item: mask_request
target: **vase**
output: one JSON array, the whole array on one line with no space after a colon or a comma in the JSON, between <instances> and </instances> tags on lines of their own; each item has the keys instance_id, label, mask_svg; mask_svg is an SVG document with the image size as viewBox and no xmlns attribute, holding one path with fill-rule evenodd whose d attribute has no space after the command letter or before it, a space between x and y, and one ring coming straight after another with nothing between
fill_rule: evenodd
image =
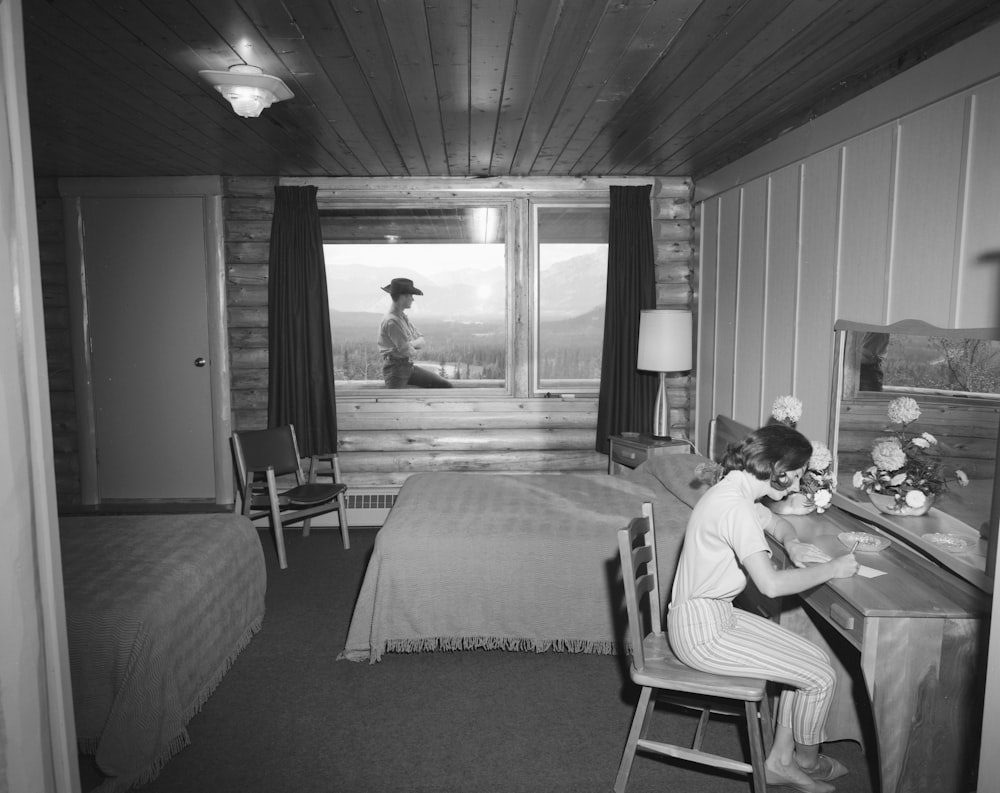
<instances>
[{"instance_id":1,"label":"vase","mask_svg":"<svg viewBox=\"0 0 1000 793\"><path fill-rule=\"evenodd\" d=\"M922 507L916 508L908 506L905 502L896 502L894 496L880 493L868 492L868 497L873 506L880 512L888 515L914 517L926 515L934 503L934 495L928 495Z\"/></svg>"},{"instance_id":2,"label":"vase","mask_svg":"<svg viewBox=\"0 0 1000 793\"><path fill-rule=\"evenodd\" d=\"M774 513L784 515L804 515L809 514L815 511L816 507L813 501L805 493L795 492L778 501L771 500L768 505Z\"/></svg>"}]
</instances>

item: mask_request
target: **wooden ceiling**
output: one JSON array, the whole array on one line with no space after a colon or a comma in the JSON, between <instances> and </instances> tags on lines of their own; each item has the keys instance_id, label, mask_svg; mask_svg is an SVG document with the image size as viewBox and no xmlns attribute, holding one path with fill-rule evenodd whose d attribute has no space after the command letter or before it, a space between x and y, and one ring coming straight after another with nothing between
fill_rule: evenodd
<instances>
[{"instance_id":1,"label":"wooden ceiling","mask_svg":"<svg viewBox=\"0 0 1000 793\"><path fill-rule=\"evenodd\" d=\"M1000 19L997 0L262 0L22 0L33 152L38 176L172 176L205 174L308 176L476 176L647 175L699 177ZM256 119L240 119L197 72L246 62L285 80L295 98L274 105Z\"/></svg>"}]
</instances>

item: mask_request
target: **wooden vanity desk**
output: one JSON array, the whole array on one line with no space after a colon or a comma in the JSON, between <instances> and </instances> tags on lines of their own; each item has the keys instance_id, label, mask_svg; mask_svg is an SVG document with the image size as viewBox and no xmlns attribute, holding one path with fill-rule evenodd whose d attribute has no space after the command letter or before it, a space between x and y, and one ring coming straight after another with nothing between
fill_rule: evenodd
<instances>
[{"instance_id":1,"label":"wooden vanity desk","mask_svg":"<svg viewBox=\"0 0 1000 793\"><path fill-rule=\"evenodd\" d=\"M860 563L886 575L835 580L806 592L776 601L765 598L750 585L738 604L775 620L827 648L838 674L838 695L828 722L828 741L851 739L864 745L873 769L877 766L881 793L926 791L936 793L965 793L975 789L985 672L985 639L990 599L980 590L912 550L893 537L834 507L821 514L786 516L804 542L812 542L833 556L849 552L837 537L840 532L863 531L886 537L892 544L879 553L855 553ZM781 545L772 541L774 563L783 566L790 564Z\"/></svg>"}]
</instances>

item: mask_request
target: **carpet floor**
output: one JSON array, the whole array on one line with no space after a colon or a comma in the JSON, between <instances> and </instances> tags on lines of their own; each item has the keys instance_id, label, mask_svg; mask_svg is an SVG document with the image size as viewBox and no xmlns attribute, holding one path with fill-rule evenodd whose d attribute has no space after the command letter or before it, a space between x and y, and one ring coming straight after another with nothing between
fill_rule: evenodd
<instances>
[{"instance_id":1,"label":"carpet floor","mask_svg":"<svg viewBox=\"0 0 1000 793\"><path fill-rule=\"evenodd\" d=\"M388 654L375 665L335 660L345 641L352 610L377 531L352 530L352 549L344 551L338 531L316 530L304 539L299 532L286 532L288 569L279 571L269 533L260 533L268 565L267 611L262 629L240 656L207 703L188 725L191 743L170 760L156 779L140 789L145 793L385 793L469 793L473 791L504 793L583 793L611 791L638 693L618 657L577 654L484 652ZM749 793L748 779L639 755L630 778L628 793ZM853 772L836 783L840 793L871 793L873 788L865 756L853 742L837 742L824 748ZM705 747L741 753L737 723L720 722L712 727ZM692 717L665 711L656 721L657 734L694 729ZM80 758L84 792L93 788L100 779L88 758Z\"/></svg>"}]
</instances>

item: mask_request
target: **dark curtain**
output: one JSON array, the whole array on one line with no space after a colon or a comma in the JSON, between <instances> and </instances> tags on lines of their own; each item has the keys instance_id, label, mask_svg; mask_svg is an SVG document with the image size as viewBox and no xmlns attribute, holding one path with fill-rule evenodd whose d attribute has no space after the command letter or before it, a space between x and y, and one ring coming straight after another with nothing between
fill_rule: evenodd
<instances>
[{"instance_id":1,"label":"dark curtain","mask_svg":"<svg viewBox=\"0 0 1000 793\"><path fill-rule=\"evenodd\" d=\"M608 437L624 431L650 432L659 375L636 370L640 310L655 308L655 274L650 203L651 186L636 187L614 186L610 187L610 205L607 283L601 377L595 449L608 454Z\"/></svg>"},{"instance_id":2,"label":"dark curtain","mask_svg":"<svg viewBox=\"0 0 1000 793\"><path fill-rule=\"evenodd\" d=\"M289 187L277 186L275 190L275 203L271 231L268 274L269 346L268 427L294 424L301 454L305 456L337 452L337 424L331 332L322 238L315 186Z\"/></svg>"}]
</instances>

